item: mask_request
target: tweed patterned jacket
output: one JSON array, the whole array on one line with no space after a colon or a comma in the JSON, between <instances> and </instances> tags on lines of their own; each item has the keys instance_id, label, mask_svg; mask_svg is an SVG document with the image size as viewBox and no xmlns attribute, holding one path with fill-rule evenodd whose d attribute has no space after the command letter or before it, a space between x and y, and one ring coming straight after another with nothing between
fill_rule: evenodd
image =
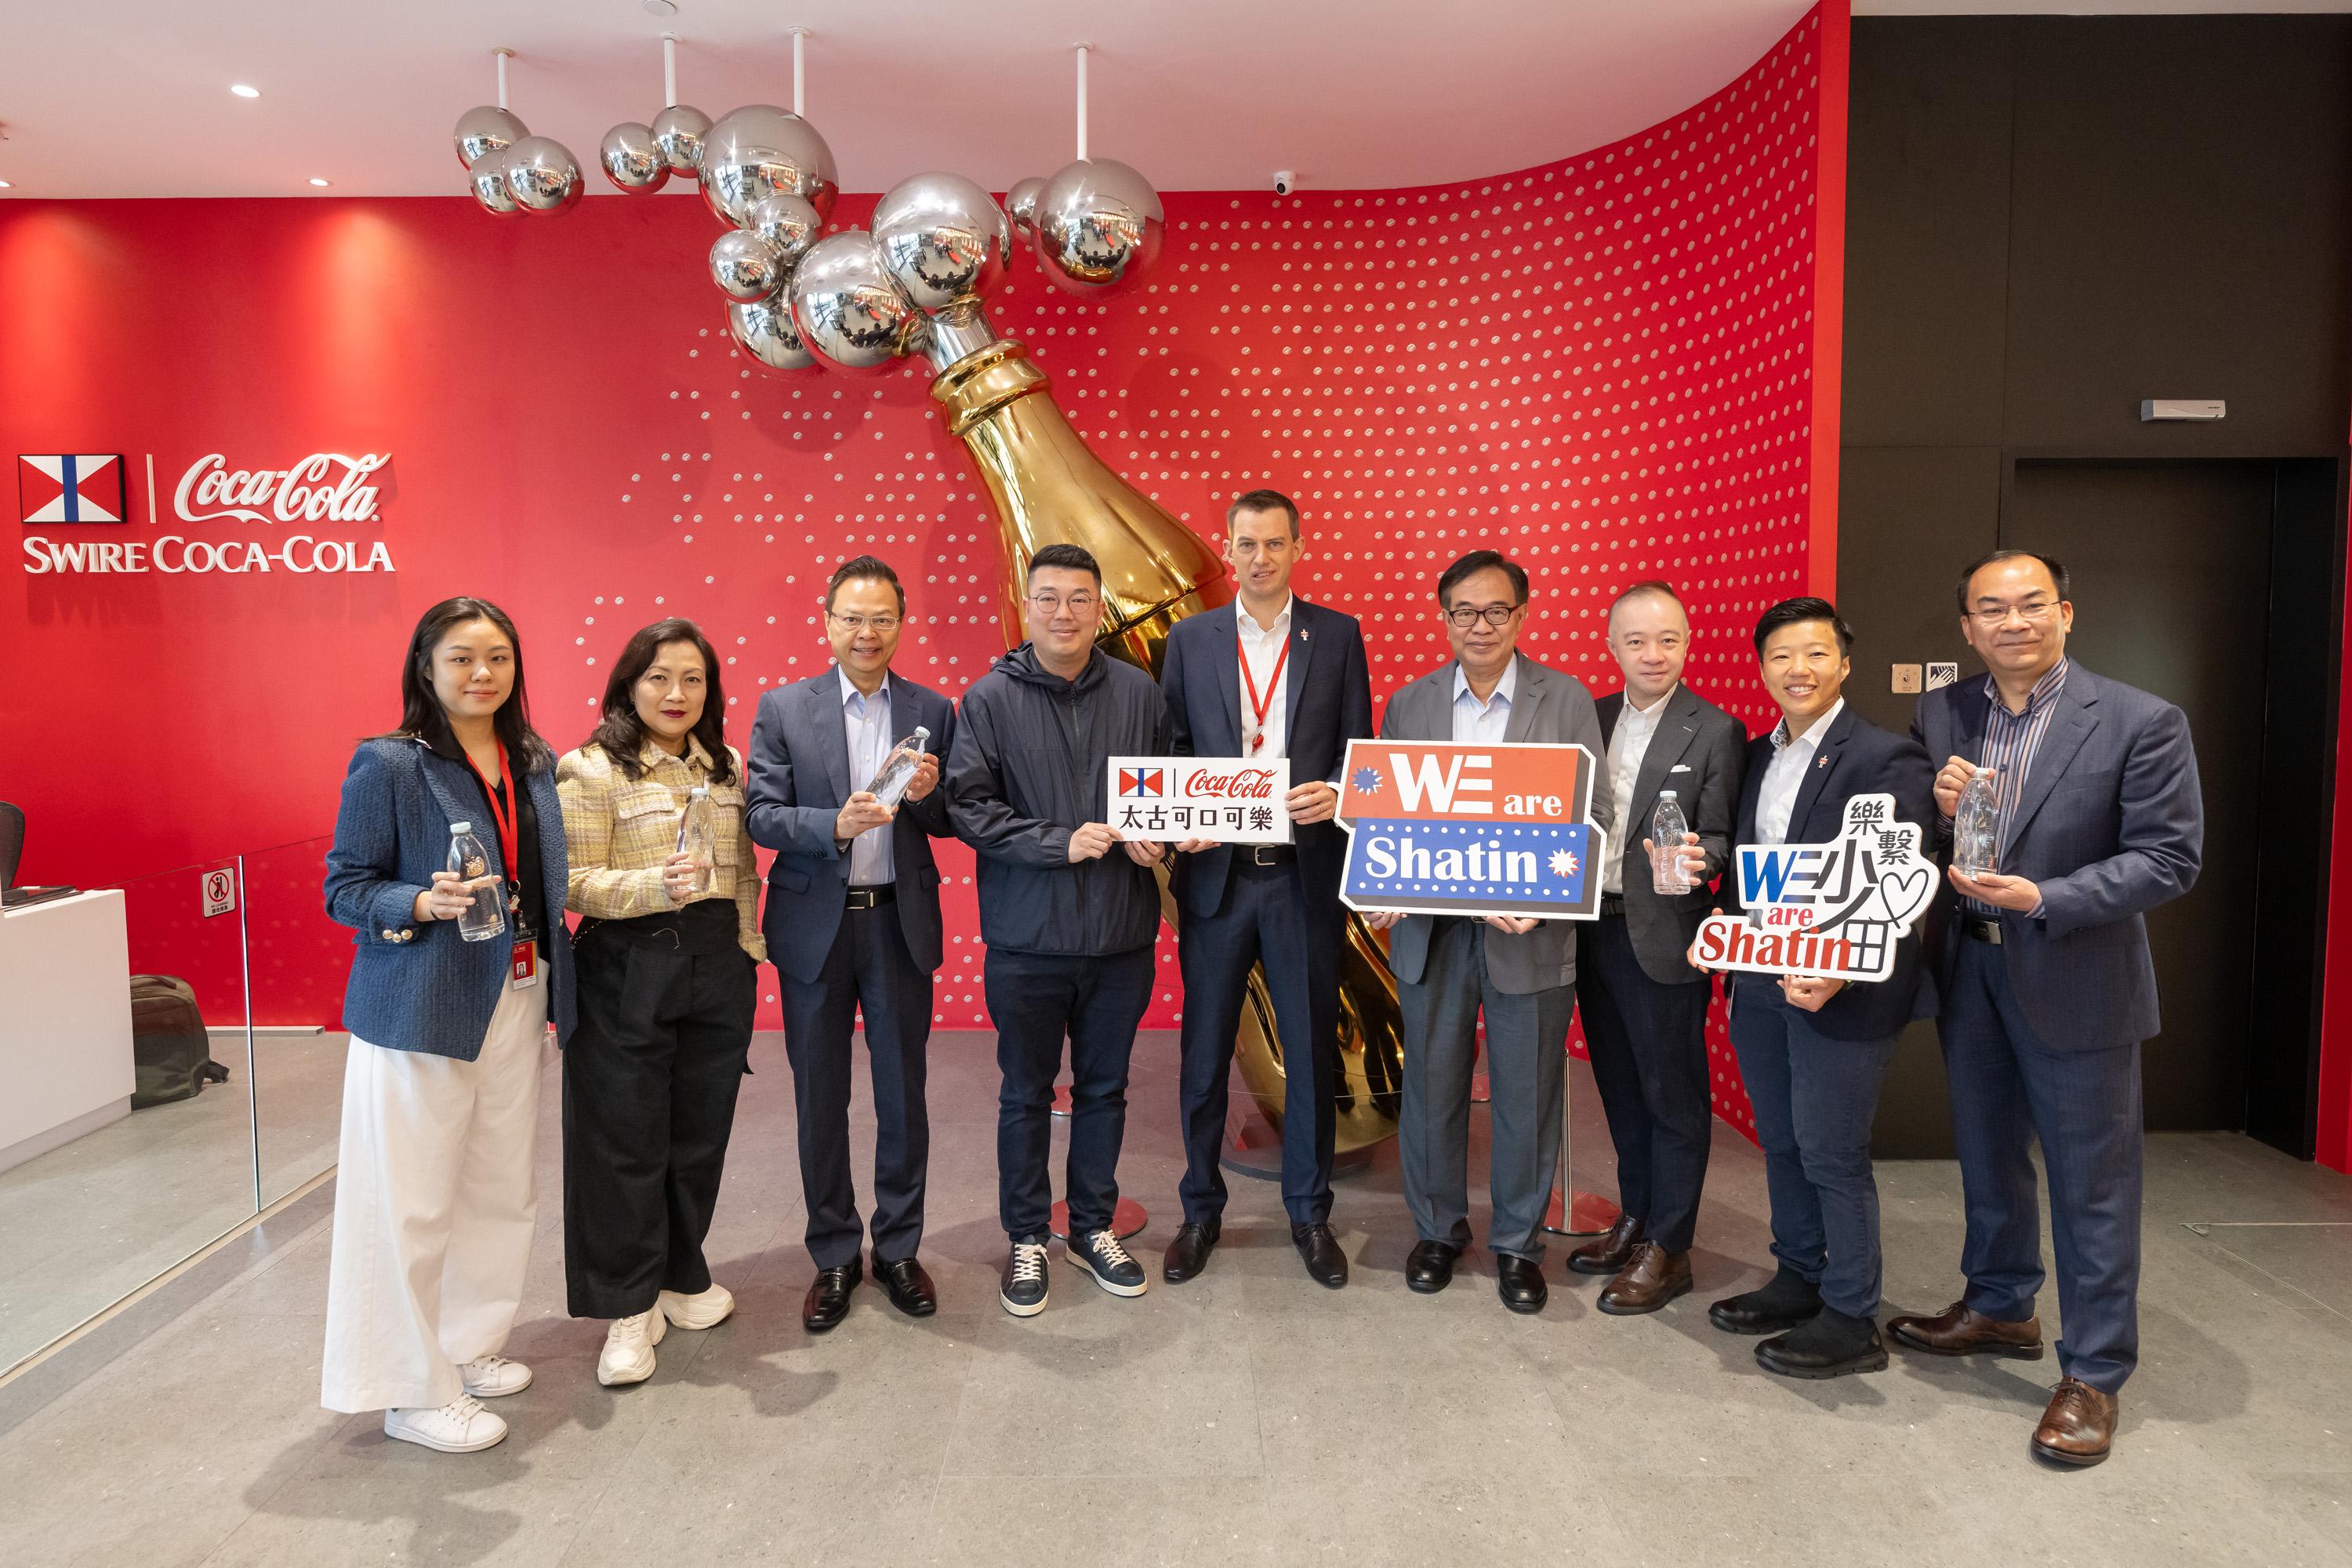
<instances>
[{"instance_id":1,"label":"tweed patterned jacket","mask_svg":"<svg viewBox=\"0 0 2352 1568\"><path fill-rule=\"evenodd\" d=\"M568 909L598 920L625 920L677 910L662 884L661 865L676 849L681 818L693 786L709 782L713 761L699 742L689 737L684 756L673 756L648 741L640 754L646 772L631 781L599 745L592 743L562 757L556 773L569 864ZM709 889L686 901L730 898L739 907L739 945L756 961L767 955L758 920L760 882L756 855L745 821L745 771L740 754L728 747L734 771L727 783L710 784L717 840Z\"/></svg>"}]
</instances>

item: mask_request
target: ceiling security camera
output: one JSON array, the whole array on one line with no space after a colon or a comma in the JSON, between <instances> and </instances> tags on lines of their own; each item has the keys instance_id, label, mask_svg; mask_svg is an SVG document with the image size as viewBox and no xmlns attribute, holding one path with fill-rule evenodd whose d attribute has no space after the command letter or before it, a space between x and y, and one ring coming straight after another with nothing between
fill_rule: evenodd
<instances>
[{"instance_id":1,"label":"ceiling security camera","mask_svg":"<svg viewBox=\"0 0 2352 1568\"><path fill-rule=\"evenodd\" d=\"M1273 190L1277 196L1287 196L1297 188L1297 176L1292 171L1282 170L1273 173Z\"/></svg>"}]
</instances>

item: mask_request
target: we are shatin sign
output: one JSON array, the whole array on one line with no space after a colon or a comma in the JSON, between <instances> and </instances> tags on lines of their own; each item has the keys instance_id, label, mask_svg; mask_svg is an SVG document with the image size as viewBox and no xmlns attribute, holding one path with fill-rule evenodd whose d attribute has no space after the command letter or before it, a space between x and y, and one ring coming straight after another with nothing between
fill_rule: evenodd
<instances>
[{"instance_id":1,"label":"we are shatin sign","mask_svg":"<svg viewBox=\"0 0 2352 1568\"><path fill-rule=\"evenodd\" d=\"M1893 971L1896 948L1935 897L1937 868L1919 853L1921 827L1895 817L1893 796L1882 794L1850 798L1841 836L1828 844L1738 847L1737 857L1738 892L1744 914L1711 914L1698 927L1693 952L1704 968L1866 982L1885 981Z\"/></svg>"},{"instance_id":2,"label":"we are shatin sign","mask_svg":"<svg viewBox=\"0 0 2352 1568\"><path fill-rule=\"evenodd\" d=\"M1590 818L1595 763L1581 745L1522 742L1464 743L1351 740L1342 777L1338 819L1349 832L1341 900L1356 910L1530 918L1596 919L1607 835Z\"/></svg>"}]
</instances>

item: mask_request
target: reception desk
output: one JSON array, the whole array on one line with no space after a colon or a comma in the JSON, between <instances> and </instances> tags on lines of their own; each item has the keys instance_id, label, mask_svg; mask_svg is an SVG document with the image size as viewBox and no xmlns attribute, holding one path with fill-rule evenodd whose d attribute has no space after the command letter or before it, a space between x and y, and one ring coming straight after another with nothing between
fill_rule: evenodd
<instances>
[{"instance_id":1,"label":"reception desk","mask_svg":"<svg viewBox=\"0 0 2352 1568\"><path fill-rule=\"evenodd\" d=\"M23 1163L128 1114L135 1083L125 901L121 891L106 889L0 913L0 1171Z\"/></svg>"}]
</instances>

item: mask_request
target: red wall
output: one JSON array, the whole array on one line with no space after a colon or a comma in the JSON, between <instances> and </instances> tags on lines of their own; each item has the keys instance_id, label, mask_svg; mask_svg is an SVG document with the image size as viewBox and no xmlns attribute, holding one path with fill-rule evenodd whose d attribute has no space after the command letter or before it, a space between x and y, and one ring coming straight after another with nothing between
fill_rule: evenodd
<instances>
[{"instance_id":1,"label":"red wall","mask_svg":"<svg viewBox=\"0 0 2352 1568\"><path fill-rule=\"evenodd\" d=\"M488 595L520 623L538 724L562 747L586 734L605 660L637 625L672 612L700 619L722 650L738 745L760 691L827 662L814 606L825 572L843 554L870 549L899 565L914 615L899 668L955 695L997 654L995 529L962 453L933 417L919 368L877 381L755 375L730 348L702 260L716 226L694 198L594 199L556 220L494 221L464 199L9 203L0 222L0 453L125 452L135 521L102 536L263 539L292 526L173 522L170 489L198 457L279 468L313 451L390 452L379 523L310 529L388 546L394 574L35 575L7 567L0 628L20 676L0 687L0 791L32 815L26 878L98 882L324 834L353 738L394 722L399 651L418 612L454 591ZM1621 142L1539 168L1441 188L1301 195L1178 194L1157 279L1133 298L1087 305L1054 291L1024 258L995 310L1000 331L1033 345L1073 420L1114 466L1206 533L1234 492L1272 483L1301 500L1313 540L1305 591L1364 616L1377 699L1444 657L1429 595L1436 572L1464 548L1494 543L1520 556L1537 581L1528 651L1610 689L1601 609L1623 584L1657 574L1683 587L1697 630L1692 684L1758 727L1768 718L1744 637L1765 604L1832 580L1836 415L1837 322L1846 23L1836 5L1807 16L1759 64L1709 100ZM342 962L321 922L290 910L314 851L271 856L255 931L274 997L331 998ZM959 885L939 1006L944 1025L982 1022L975 921ZM1748 1125L1727 1049L1717 1040L1722 1109ZM147 524L146 454L153 454L163 528ZM97 749L78 719L95 701L111 720ZM1181 1001L1166 952L1160 1023ZM870 198L844 198L837 220L863 222Z\"/></svg>"}]
</instances>

